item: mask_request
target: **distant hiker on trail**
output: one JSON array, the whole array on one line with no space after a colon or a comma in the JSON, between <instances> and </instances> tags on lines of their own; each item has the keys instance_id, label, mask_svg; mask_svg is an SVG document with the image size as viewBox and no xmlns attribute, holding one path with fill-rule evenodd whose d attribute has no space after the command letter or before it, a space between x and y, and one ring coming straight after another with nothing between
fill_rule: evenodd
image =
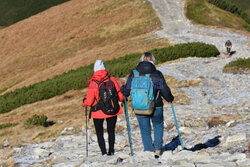
<instances>
[{"instance_id":1,"label":"distant hiker on trail","mask_svg":"<svg viewBox=\"0 0 250 167\"><path fill-rule=\"evenodd\" d=\"M120 90L120 86L114 77L109 75L105 68L104 63L100 60L96 60L94 67L94 74L90 81L88 89L87 94L83 101L83 106L88 105L86 106L91 106L90 113L91 118L93 118L95 128L99 146L101 150L102 155L110 155L114 155L115 131L115 128L117 120L117 115L124 113L122 109L119 105L118 101L124 101L124 97ZM108 136L109 150L107 154L104 137L103 138L104 132L103 125L104 119L106 119L107 125Z\"/></svg>"},{"instance_id":2,"label":"distant hiker on trail","mask_svg":"<svg viewBox=\"0 0 250 167\"><path fill-rule=\"evenodd\" d=\"M230 40L227 40L225 44L225 46L227 50L227 55L231 55L231 52L232 44Z\"/></svg>"},{"instance_id":3,"label":"distant hiker on trail","mask_svg":"<svg viewBox=\"0 0 250 167\"><path fill-rule=\"evenodd\" d=\"M148 151L155 152L157 157L161 154L163 143L163 102L161 96L167 101L171 103L174 99L170 89L166 83L162 73L156 69L155 64L155 57L151 53L147 52L141 56L140 61L135 70L132 71L129 76L126 84L122 88L122 92L126 97L130 96L133 109L136 115L139 125L142 139L144 147L144 151ZM152 120L154 132L154 144L151 136L151 127L150 120Z\"/></svg>"}]
</instances>

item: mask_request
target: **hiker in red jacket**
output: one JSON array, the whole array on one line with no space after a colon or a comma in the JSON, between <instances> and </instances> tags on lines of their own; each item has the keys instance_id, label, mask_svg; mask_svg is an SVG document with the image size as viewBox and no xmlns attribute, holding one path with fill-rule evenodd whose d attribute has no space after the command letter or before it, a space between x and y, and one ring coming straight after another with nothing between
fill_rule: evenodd
<instances>
[{"instance_id":1,"label":"hiker in red jacket","mask_svg":"<svg viewBox=\"0 0 250 167\"><path fill-rule=\"evenodd\" d=\"M95 128L99 146L103 155L114 155L115 132L115 128L117 120L117 115L122 114L123 112L122 108L119 106L118 101L124 101L124 97L120 90L120 86L114 77L109 75L105 68L104 63L100 60L96 60L94 67L94 74L90 81L86 97L84 99L82 105L85 106L91 106L90 112L91 118L93 118ZM103 136L103 125L104 119L106 119L107 125L108 136L109 148L108 154L107 154L104 137Z\"/></svg>"}]
</instances>

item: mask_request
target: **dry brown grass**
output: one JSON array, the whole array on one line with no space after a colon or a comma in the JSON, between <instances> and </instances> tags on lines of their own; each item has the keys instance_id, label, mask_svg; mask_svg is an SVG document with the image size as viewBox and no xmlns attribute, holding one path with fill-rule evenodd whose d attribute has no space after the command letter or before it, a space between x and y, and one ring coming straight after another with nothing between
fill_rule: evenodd
<instances>
[{"instance_id":1,"label":"dry brown grass","mask_svg":"<svg viewBox=\"0 0 250 167\"><path fill-rule=\"evenodd\" d=\"M168 40L144 40L153 34L153 31L160 29L160 22L150 5L142 0L122 0L118 1L112 0L72 0L68 2L51 8L39 14L0 30L0 47L0 92L7 90L11 90L43 80L73 69L92 63L97 59L111 59L115 57L134 52L142 52L157 47L162 47L168 45Z\"/></svg>"},{"instance_id":2,"label":"dry brown grass","mask_svg":"<svg viewBox=\"0 0 250 167\"><path fill-rule=\"evenodd\" d=\"M217 116L213 116L203 117L202 120L205 120L207 123L209 128L216 127L222 125L224 125L229 122L232 121L238 122L238 120L242 120L242 116L241 115L237 115L223 114L224 115Z\"/></svg>"},{"instance_id":3,"label":"dry brown grass","mask_svg":"<svg viewBox=\"0 0 250 167\"><path fill-rule=\"evenodd\" d=\"M229 73L238 74L236 73L242 74L240 73L246 74L250 74L250 69L240 69L236 67L224 67L223 70L224 73Z\"/></svg>"},{"instance_id":4,"label":"dry brown grass","mask_svg":"<svg viewBox=\"0 0 250 167\"><path fill-rule=\"evenodd\" d=\"M13 155L15 152L13 150L9 148L9 149L4 150L4 153L0 154L0 166L3 167L14 167L16 165L15 160L13 156Z\"/></svg>"},{"instance_id":5,"label":"dry brown grass","mask_svg":"<svg viewBox=\"0 0 250 167\"><path fill-rule=\"evenodd\" d=\"M168 85L171 89L172 92L175 97L174 103L181 104L185 105L190 104L190 98L186 95L184 91L177 89L182 87L197 86L200 82L201 81L200 79L186 80L178 80L172 77L168 76L164 76L166 81Z\"/></svg>"},{"instance_id":6,"label":"dry brown grass","mask_svg":"<svg viewBox=\"0 0 250 167\"><path fill-rule=\"evenodd\" d=\"M86 92L84 89L80 91L70 91L63 95L59 96L53 98L48 100L42 101L32 104L23 106L9 113L0 115L0 122L2 123L15 122L19 122L19 126L7 128L0 131L0 143L3 143L4 140L8 140L11 146L17 146L23 143L30 142L39 142L52 140L56 137L61 134L62 130L66 127L75 127L75 133L79 132L84 123L84 114L83 110L81 106L81 100ZM48 121L53 121L57 124L55 124L46 128L37 126L30 128L26 128L24 125L25 120L35 114L44 114L48 116Z\"/></svg>"}]
</instances>

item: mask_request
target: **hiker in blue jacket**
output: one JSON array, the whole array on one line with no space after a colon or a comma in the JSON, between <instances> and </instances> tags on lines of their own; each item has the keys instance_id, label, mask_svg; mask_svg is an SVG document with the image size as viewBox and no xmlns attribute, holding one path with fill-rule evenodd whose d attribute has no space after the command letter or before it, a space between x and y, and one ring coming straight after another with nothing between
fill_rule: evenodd
<instances>
[{"instance_id":1,"label":"hiker in blue jacket","mask_svg":"<svg viewBox=\"0 0 250 167\"><path fill-rule=\"evenodd\" d=\"M227 40L225 44L225 46L227 50L227 55L229 55L230 57L231 53L232 44L230 40Z\"/></svg>"},{"instance_id":2,"label":"hiker in blue jacket","mask_svg":"<svg viewBox=\"0 0 250 167\"><path fill-rule=\"evenodd\" d=\"M141 56L140 61L136 68L136 69L139 73L140 77L142 75L150 74L150 78L152 79L153 85L153 93L155 98L156 96L153 113L150 115L144 115L136 114L137 120L138 120L141 133L141 135L144 147L144 151L148 151L155 152L158 157L161 153L163 144L163 105L162 96L167 102L171 102L174 100L174 96L172 94L170 89L166 83L162 73L156 69L155 64L155 59L154 57L151 53L147 52ZM131 87L132 81L135 76L134 77L134 72L132 71L129 76L125 85L121 88L123 90L121 90L125 97L131 96L130 95L131 91ZM153 143L151 135L151 127L150 120L152 120L153 127L154 131L154 143Z\"/></svg>"}]
</instances>

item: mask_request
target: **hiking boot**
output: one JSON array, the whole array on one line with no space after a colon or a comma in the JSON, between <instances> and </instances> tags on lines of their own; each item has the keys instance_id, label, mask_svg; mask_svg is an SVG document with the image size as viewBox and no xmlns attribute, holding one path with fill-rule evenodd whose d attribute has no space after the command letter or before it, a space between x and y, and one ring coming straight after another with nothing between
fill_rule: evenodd
<instances>
[{"instance_id":1,"label":"hiking boot","mask_svg":"<svg viewBox=\"0 0 250 167\"><path fill-rule=\"evenodd\" d=\"M161 157L158 155L153 156L156 158L154 159L159 159Z\"/></svg>"},{"instance_id":2,"label":"hiking boot","mask_svg":"<svg viewBox=\"0 0 250 167\"><path fill-rule=\"evenodd\" d=\"M107 156L107 152L105 151L103 151L102 154L102 156Z\"/></svg>"},{"instance_id":3,"label":"hiking boot","mask_svg":"<svg viewBox=\"0 0 250 167\"><path fill-rule=\"evenodd\" d=\"M162 155L162 151L160 150L155 150L155 154L159 156Z\"/></svg>"},{"instance_id":4,"label":"hiking boot","mask_svg":"<svg viewBox=\"0 0 250 167\"><path fill-rule=\"evenodd\" d=\"M114 155L114 152L108 152L108 154L106 155L110 156Z\"/></svg>"},{"instance_id":5,"label":"hiking boot","mask_svg":"<svg viewBox=\"0 0 250 167\"><path fill-rule=\"evenodd\" d=\"M162 151L160 150L155 150L155 159L159 159L162 154Z\"/></svg>"}]
</instances>

